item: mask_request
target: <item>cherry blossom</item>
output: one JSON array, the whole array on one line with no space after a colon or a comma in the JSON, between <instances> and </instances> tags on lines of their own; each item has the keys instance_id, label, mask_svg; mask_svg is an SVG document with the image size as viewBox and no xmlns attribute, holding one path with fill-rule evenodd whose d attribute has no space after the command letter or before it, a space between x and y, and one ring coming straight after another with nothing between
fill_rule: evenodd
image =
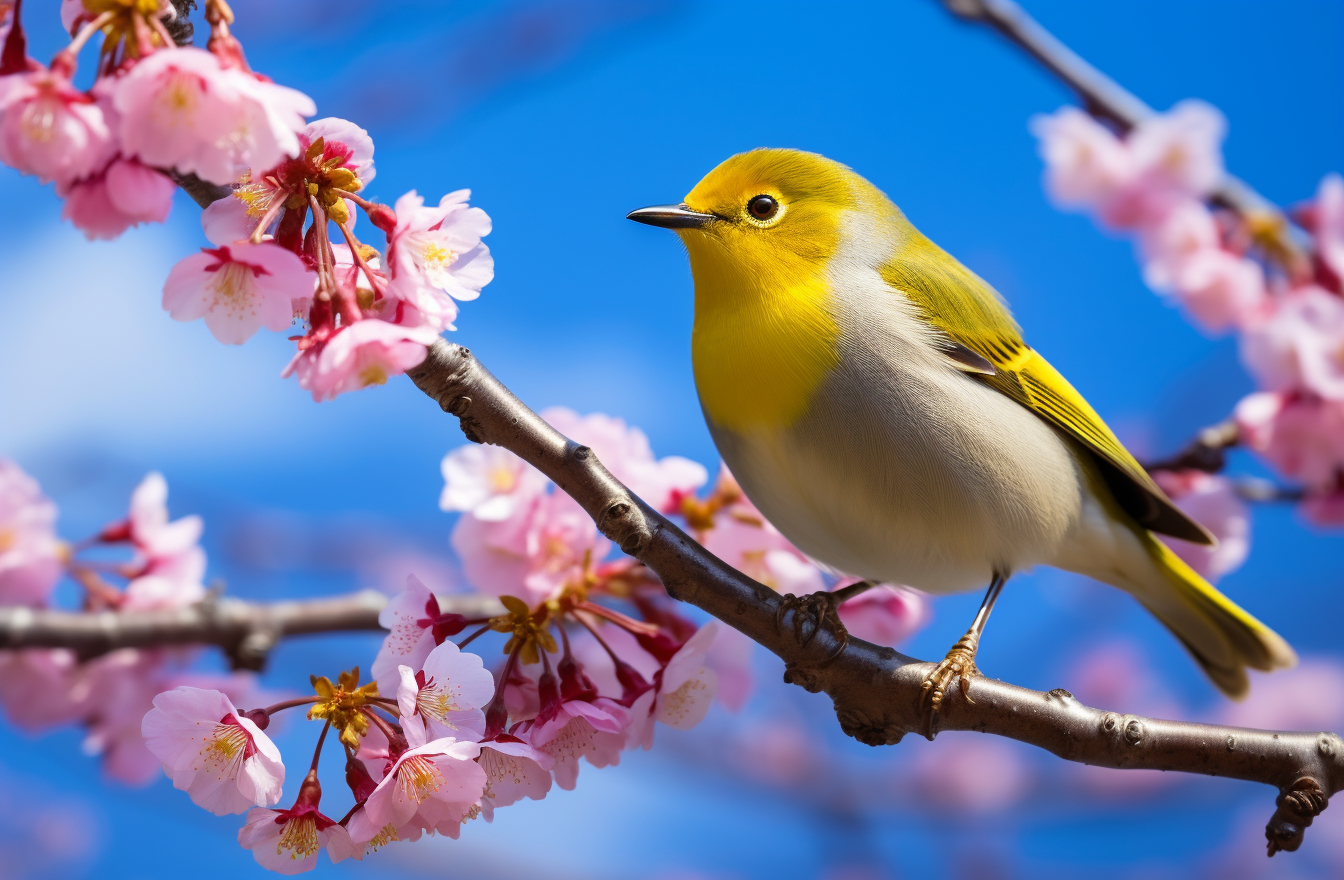
<instances>
[{"instance_id":1,"label":"cherry blossom","mask_svg":"<svg viewBox=\"0 0 1344 880\"><path fill-rule=\"evenodd\" d=\"M451 329L458 310L455 301L473 301L493 277L493 259L481 239L491 231L490 219L482 209L467 206L470 190L460 190L444 196L436 208L425 208L422 197L412 191L399 198L395 204L396 224L388 239L389 295L412 305L435 331Z\"/></svg>"},{"instance_id":2,"label":"cherry blossom","mask_svg":"<svg viewBox=\"0 0 1344 880\"><path fill-rule=\"evenodd\" d=\"M283 372L281 376L297 375L301 387L311 392L314 401L330 400L342 393L385 383L392 376L399 375L422 362L427 355L427 348L437 337L437 333L429 328L402 326L369 318L338 329L325 344L299 352Z\"/></svg>"},{"instance_id":3,"label":"cherry blossom","mask_svg":"<svg viewBox=\"0 0 1344 880\"><path fill-rule=\"evenodd\" d=\"M64 182L90 175L106 162L111 151L111 134L101 109L90 97L71 85L68 70L40 68L0 77L0 161L24 173L34 175L44 182L55 180Z\"/></svg>"},{"instance_id":4,"label":"cherry blossom","mask_svg":"<svg viewBox=\"0 0 1344 880\"><path fill-rule=\"evenodd\" d=\"M324 141L324 150L319 161L323 164L332 164L331 159L340 159L338 167L347 168L358 177L362 185L366 186L374 179L376 172L373 159L374 145L367 131L350 121L335 117L328 117L309 122L299 134L300 152L306 152L313 143L320 139Z\"/></svg>"},{"instance_id":5,"label":"cherry blossom","mask_svg":"<svg viewBox=\"0 0 1344 880\"><path fill-rule=\"evenodd\" d=\"M584 758L593 766L599 768L618 764L626 741L626 731L631 721L630 713L614 701L606 698L599 698L591 702L580 700L565 701L557 706L554 716L543 722L537 719L525 723L518 735L534 748L552 759L555 782L564 790L573 790L577 782L579 758Z\"/></svg>"},{"instance_id":6,"label":"cherry blossom","mask_svg":"<svg viewBox=\"0 0 1344 880\"><path fill-rule=\"evenodd\" d=\"M413 720L426 726L427 732L439 736L478 738L484 734L485 720L482 709L494 695L494 679L478 655L462 651L452 641L445 641L430 652L421 670L414 670L407 666L399 666L401 682L396 691L403 725Z\"/></svg>"},{"instance_id":7,"label":"cherry blossom","mask_svg":"<svg viewBox=\"0 0 1344 880\"><path fill-rule=\"evenodd\" d=\"M548 484L547 478L512 452L496 446L470 445L453 450L444 457L441 468L445 484L440 500L442 510L469 512L481 521L496 522L509 519L544 492Z\"/></svg>"},{"instance_id":8,"label":"cherry blossom","mask_svg":"<svg viewBox=\"0 0 1344 880\"><path fill-rule=\"evenodd\" d=\"M215 338L227 344L241 344L253 335L261 325L278 332L289 327L293 320L292 299L311 293L315 277L295 254L268 243L258 244L239 241L185 258L174 266L163 288L163 306L175 320L190 321L202 317Z\"/></svg>"},{"instance_id":9,"label":"cherry blossom","mask_svg":"<svg viewBox=\"0 0 1344 880\"><path fill-rule=\"evenodd\" d=\"M1155 290L1171 294L1207 331L1217 332L1248 324L1268 307L1264 272L1255 262L1222 249L1217 224L1208 209L1199 202L1188 200L1176 205L1154 224L1141 230L1141 249L1145 257L1144 280Z\"/></svg>"},{"instance_id":10,"label":"cherry blossom","mask_svg":"<svg viewBox=\"0 0 1344 880\"><path fill-rule=\"evenodd\" d=\"M349 857L362 858L362 850L353 845L347 829L318 810L320 791L315 775L310 775L294 806L283 811L257 807L248 812L246 824L238 832L239 845L252 851L255 860L263 867L284 874L296 874L311 870L316 866L317 851L325 849L333 863Z\"/></svg>"},{"instance_id":11,"label":"cherry blossom","mask_svg":"<svg viewBox=\"0 0 1344 880\"><path fill-rule=\"evenodd\" d=\"M1246 445L1262 455L1286 476L1301 481L1311 487L1331 489L1344 465L1344 402L1323 400L1282 392L1259 392L1242 399L1235 411L1237 423Z\"/></svg>"},{"instance_id":12,"label":"cherry blossom","mask_svg":"<svg viewBox=\"0 0 1344 880\"><path fill-rule=\"evenodd\" d=\"M1249 328L1242 340L1242 359L1264 389L1274 391L1288 391L1299 387L1330 400L1344 400L1344 299L1316 286L1298 287L1279 299L1269 319Z\"/></svg>"},{"instance_id":13,"label":"cherry blossom","mask_svg":"<svg viewBox=\"0 0 1344 880\"><path fill-rule=\"evenodd\" d=\"M436 646L444 643L445 639L460 632L465 620L461 615L441 613L437 598L419 578L412 574L407 576L407 589L393 597L379 615L379 624L389 630L370 670L382 693L395 694L401 682L399 666L406 665L418 671Z\"/></svg>"},{"instance_id":14,"label":"cherry blossom","mask_svg":"<svg viewBox=\"0 0 1344 880\"><path fill-rule=\"evenodd\" d=\"M487 822L493 821L494 809L511 805L525 798L541 801L549 791L552 781L551 771L555 760L517 737L502 734L494 738L480 742L479 764L486 775L486 784L480 801L483 815Z\"/></svg>"},{"instance_id":15,"label":"cherry blossom","mask_svg":"<svg viewBox=\"0 0 1344 880\"><path fill-rule=\"evenodd\" d=\"M364 805L363 812L352 818L349 826L352 840L361 843L371 840L388 825L398 829L414 820L423 828L456 838L461 821L473 815L486 786L486 774L476 762L480 749L476 742L445 737L411 746L397 757Z\"/></svg>"},{"instance_id":16,"label":"cherry blossom","mask_svg":"<svg viewBox=\"0 0 1344 880\"><path fill-rule=\"evenodd\" d=\"M1221 146L1227 127L1225 116L1213 106L1199 100L1187 100L1177 104L1165 113L1156 114L1140 122L1125 140L1133 157L1138 186L1168 191L1186 196L1203 197L1213 192L1221 181L1224 173Z\"/></svg>"},{"instance_id":17,"label":"cherry blossom","mask_svg":"<svg viewBox=\"0 0 1344 880\"><path fill-rule=\"evenodd\" d=\"M880 584L841 604L838 615L851 635L880 645L893 646L904 640L927 624L933 614L930 604L924 594L902 587ZM844 586L846 582L839 582L836 587Z\"/></svg>"},{"instance_id":18,"label":"cherry blossom","mask_svg":"<svg viewBox=\"0 0 1344 880\"><path fill-rule=\"evenodd\" d=\"M1083 111L1072 107L1065 107L1053 114L1036 116L1031 123L1032 132L1039 139L1041 155L1046 164L1046 187L1052 197L1060 206L1094 208L1112 199L1129 180L1132 173L1132 159L1124 143L1112 132Z\"/></svg>"},{"instance_id":19,"label":"cherry blossom","mask_svg":"<svg viewBox=\"0 0 1344 880\"><path fill-rule=\"evenodd\" d=\"M667 664L655 677L655 687L638 698L631 707L632 722L627 733L629 746L638 745L647 750L653 746L653 724L655 720L675 729L688 730L699 724L705 717L717 691L717 673L705 663L716 636L719 625L712 622L700 628L672 657Z\"/></svg>"},{"instance_id":20,"label":"cherry blossom","mask_svg":"<svg viewBox=\"0 0 1344 880\"><path fill-rule=\"evenodd\" d=\"M497 522L485 522L471 515L464 515L453 530L451 540L470 582L480 590L496 595L522 595L532 604L550 598L566 585L581 581L587 574L586 566L605 557L612 545L598 533L592 520L575 501L563 493L555 492L540 497L508 519Z\"/></svg>"},{"instance_id":21,"label":"cherry blossom","mask_svg":"<svg viewBox=\"0 0 1344 880\"><path fill-rule=\"evenodd\" d=\"M1250 516L1246 505L1237 495L1231 481L1227 477L1196 471L1157 471L1153 477L1183 511L1210 531L1218 541L1216 546L1199 545L1177 539L1165 539L1174 552L1205 578L1215 581L1241 566L1250 552Z\"/></svg>"},{"instance_id":22,"label":"cherry blossom","mask_svg":"<svg viewBox=\"0 0 1344 880\"><path fill-rule=\"evenodd\" d=\"M0 603L12 605L33 605L45 602L60 576L62 568L62 550L53 528L57 515L56 506L43 495L37 482L10 461L0 459Z\"/></svg>"},{"instance_id":23,"label":"cherry blossom","mask_svg":"<svg viewBox=\"0 0 1344 880\"><path fill-rule=\"evenodd\" d=\"M218 815L240 813L254 806L269 806L279 801L285 773L279 751L268 737L221 692L181 686L154 698L153 707L144 717L142 729L148 748L162 762L175 787L187 791L193 802Z\"/></svg>"},{"instance_id":24,"label":"cherry blossom","mask_svg":"<svg viewBox=\"0 0 1344 880\"><path fill-rule=\"evenodd\" d=\"M58 185L58 193L65 201L62 217L83 231L88 239L115 239L130 227L149 222L163 222L169 214L176 186L168 177L133 160L117 158L102 172L91 177Z\"/></svg>"},{"instance_id":25,"label":"cherry blossom","mask_svg":"<svg viewBox=\"0 0 1344 880\"><path fill-rule=\"evenodd\" d=\"M77 720L83 711L88 692L77 658L71 650L58 648L0 652L0 702L9 721L30 732L35 732Z\"/></svg>"},{"instance_id":26,"label":"cherry blossom","mask_svg":"<svg viewBox=\"0 0 1344 880\"><path fill-rule=\"evenodd\" d=\"M119 133L123 151L150 166L175 168L221 185L232 183L242 168L269 168L299 152L298 132L304 127L303 118L316 112L311 100L300 92L258 79L255 75L233 68L224 68L216 56L199 48L163 48L137 63L117 83L112 101L120 117Z\"/></svg>"}]
</instances>

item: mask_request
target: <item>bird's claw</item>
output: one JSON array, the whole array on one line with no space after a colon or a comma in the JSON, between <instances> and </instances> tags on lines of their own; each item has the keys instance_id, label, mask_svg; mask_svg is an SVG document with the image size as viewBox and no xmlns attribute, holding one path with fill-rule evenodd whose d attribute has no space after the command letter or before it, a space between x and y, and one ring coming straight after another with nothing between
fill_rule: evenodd
<instances>
[{"instance_id":1,"label":"bird's claw","mask_svg":"<svg viewBox=\"0 0 1344 880\"><path fill-rule=\"evenodd\" d=\"M962 695L968 703L975 703L970 694L970 679L980 674L974 660L978 646L978 637L968 632L948 653L944 659L926 676L922 684L921 701L930 730L940 710L947 692L954 682L958 684Z\"/></svg>"},{"instance_id":2,"label":"bird's claw","mask_svg":"<svg viewBox=\"0 0 1344 880\"><path fill-rule=\"evenodd\" d=\"M786 615L791 611L793 615L793 626L795 637L802 647L807 647L821 630L829 625L829 631L838 644L824 663L829 663L841 654L847 646L849 636L846 628L839 618L838 609L839 601L835 592L821 591L800 597L788 593L782 597L776 612L776 630L782 630ZM804 625L809 622L813 625L809 629Z\"/></svg>"}]
</instances>

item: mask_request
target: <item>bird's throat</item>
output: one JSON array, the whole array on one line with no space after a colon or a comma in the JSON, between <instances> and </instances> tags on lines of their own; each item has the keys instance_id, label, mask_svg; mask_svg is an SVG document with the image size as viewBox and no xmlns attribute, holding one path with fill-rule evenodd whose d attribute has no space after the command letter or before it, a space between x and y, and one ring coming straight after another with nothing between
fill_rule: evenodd
<instances>
[{"instance_id":1,"label":"bird's throat","mask_svg":"<svg viewBox=\"0 0 1344 880\"><path fill-rule=\"evenodd\" d=\"M827 307L830 282L812 266L792 265L781 254L752 266L730 257L714 242L699 243L687 235L696 290L695 322L692 341L693 364L700 400L707 416L720 427L741 432L786 427L805 414L820 385L838 363L836 344L840 331Z\"/></svg>"}]
</instances>

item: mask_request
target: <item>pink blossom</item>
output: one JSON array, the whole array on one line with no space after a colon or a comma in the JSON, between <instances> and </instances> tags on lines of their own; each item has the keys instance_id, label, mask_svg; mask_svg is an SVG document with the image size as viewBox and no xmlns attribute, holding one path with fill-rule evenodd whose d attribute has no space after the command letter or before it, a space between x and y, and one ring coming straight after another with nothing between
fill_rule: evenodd
<instances>
[{"instance_id":1,"label":"pink blossom","mask_svg":"<svg viewBox=\"0 0 1344 880\"><path fill-rule=\"evenodd\" d=\"M508 519L497 522L485 522L469 514L461 516L450 537L468 580L477 588L493 595L518 595L531 604L548 599L567 584L585 576L585 566L605 558L611 544L598 533L592 519L565 493L554 492L539 497Z\"/></svg>"},{"instance_id":2,"label":"pink blossom","mask_svg":"<svg viewBox=\"0 0 1344 880\"><path fill-rule=\"evenodd\" d=\"M316 865L317 852L324 848L334 863L349 857L362 858L362 853L353 845L345 828L320 812L315 805L297 804L287 811L258 807L248 811L246 824L237 834L240 845L251 850L257 863L263 867L282 874L295 874L312 870Z\"/></svg>"},{"instance_id":3,"label":"pink blossom","mask_svg":"<svg viewBox=\"0 0 1344 880\"><path fill-rule=\"evenodd\" d=\"M445 639L461 631L464 620L461 615L441 612L437 598L419 578L410 573L407 578L407 589L392 598L379 615L379 624L389 630L371 668L371 675L379 685L380 692L388 695L395 694L401 682L399 667L403 665L419 671L436 646L445 643Z\"/></svg>"},{"instance_id":4,"label":"pink blossom","mask_svg":"<svg viewBox=\"0 0 1344 880\"><path fill-rule=\"evenodd\" d=\"M74 88L65 72L40 69L0 76L0 160L23 173L35 175L44 182L55 180L63 182L90 175L107 160L111 149L110 132L102 111L90 96Z\"/></svg>"},{"instance_id":5,"label":"pink blossom","mask_svg":"<svg viewBox=\"0 0 1344 880\"><path fill-rule=\"evenodd\" d=\"M1333 489L1310 495L1303 499L1300 506L1301 513L1310 521L1318 525L1330 527L1344 525L1344 485L1336 485Z\"/></svg>"},{"instance_id":6,"label":"pink blossom","mask_svg":"<svg viewBox=\"0 0 1344 880\"><path fill-rule=\"evenodd\" d=\"M549 791L552 783L551 770L554 765L553 759L518 738L506 734L480 743L479 763L486 776L486 783L481 800L482 812L487 822L493 821L493 810L511 805L525 798L541 801Z\"/></svg>"},{"instance_id":7,"label":"pink blossom","mask_svg":"<svg viewBox=\"0 0 1344 880\"><path fill-rule=\"evenodd\" d=\"M276 332L290 327L293 319L292 299L311 294L316 278L296 254L272 244L240 241L216 249L202 249L201 253L187 257L173 267L163 287L163 306L175 320L189 321L204 317L206 325L218 340L227 344L242 344L263 325Z\"/></svg>"},{"instance_id":8,"label":"pink blossom","mask_svg":"<svg viewBox=\"0 0 1344 880\"><path fill-rule=\"evenodd\" d=\"M1344 179L1339 174L1331 173L1320 182L1314 207L1314 231L1316 244L1321 258L1339 279L1344 279Z\"/></svg>"},{"instance_id":9,"label":"pink blossom","mask_svg":"<svg viewBox=\"0 0 1344 880\"><path fill-rule=\"evenodd\" d=\"M1259 392L1244 398L1236 407L1235 416L1245 444L1263 456L1286 476L1304 483L1310 488L1332 490L1344 465L1344 402L1311 398L1280 392Z\"/></svg>"},{"instance_id":10,"label":"pink blossom","mask_svg":"<svg viewBox=\"0 0 1344 880\"><path fill-rule=\"evenodd\" d=\"M1215 581L1241 566L1250 552L1250 515L1246 505L1237 495L1231 481L1224 476L1195 471L1157 471L1153 477L1183 511L1210 531L1218 540L1217 546L1211 547L1174 539L1163 538L1174 552L1205 578Z\"/></svg>"},{"instance_id":11,"label":"pink blossom","mask_svg":"<svg viewBox=\"0 0 1344 880\"><path fill-rule=\"evenodd\" d=\"M162 49L141 60L115 84L113 103L121 118L119 129L123 151L150 166L175 168L221 185L232 183L242 168L268 169L299 151L298 133L304 126L303 118L316 112L311 99L299 92L259 79L254 75L235 68L223 68L217 58L207 51L190 47Z\"/></svg>"},{"instance_id":12,"label":"pink blossom","mask_svg":"<svg viewBox=\"0 0 1344 880\"><path fill-rule=\"evenodd\" d=\"M166 503L168 491L166 482L161 474L152 471L134 490L131 497L129 517L125 524L114 526L104 532L104 539L120 537L122 529L136 548L139 569L127 587L123 607L129 610L143 610L180 608L201 600L205 594L203 580L206 568L206 555L198 543L204 528L200 516L188 516L170 522Z\"/></svg>"},{"instance_id":13,"label":"pink blossom","mask_svg":"<svg viewBox=\"0 0 1344 880\"><path fill-rule=\"evenodd\" d=\"M87 239L115 239L127 229L145 222L163 222L169 214L176 186L168 177L135 161L117 158L103 172L88 178L58 185L58 194L65 199L63 217L85 233Z\"/></svg>"},{"instance_id":14,"label":"pink blossom","mask_svg":"<svg viewBox=\"0 0 1344 880\"><path fill-rule=\"evenodd\" d=\"M74 721L79 717L88 695L77 659L72 651L65 649L31 649L0 652L0 701L10 722L29 732L35 732Z\"/></svg>"},{"instance_id":15,"label":"pink blossom","mask_svg":"<svg viewBox=\"0 0 1344 880\"><path fill-rule=\"evenodd\" d=\"M203 210L201 216L202 228L206 238L212 245L225 246L250 237L269 205L270 196L275 192L272 188L259 184L253 184L248 181L233 189L229 196L214 201ZM263 187L267 190L266 196L252 199L250 189Z\"/></svg>"},{"instance_id":16,"label":"pink blossom","mask_svg":"<svg viewBox=\"0 0 1344 880\"><path fill-rule=\"evenodd\" d=\"M1252 323L1269 305L1263 269L1253 261L1223 249L1216 222L1206 207L1195 200L1184 200L1175 204L1157 220L1142 230L1141 247L1145 262L1145 280L1154 290L1170 294L1209 332L1218 332Z\"/></svg>"},{"instance_id":17,"label":"pink blossom","mask_svg":"<svg viewBox=\"0 0 1344 880\"><path fill-rule=\"evenodd\" d=\"M1157 114L1140 122L1128 136L1127 143L1133 157L1140 186L1161 189L1189 197L1202 198L1213 192L1222 180L1224 172L1221 145L1226 132L1226 120L1220 111L1203 101L1186 99L1165 113Z\"/></svg>"},{"instance_id":18,"label":"pink blossom","mask_svg":"<svg viewBox=\"0 0 1344 880\"><path fill-rule=\"evenodd\" d=\"M744 706L754 688L755 678L752 666L752 659L756 643L740 631L728 626L722 626L707 657L707 662L714 670L719 680L718 699L725 709L731 712L737 712Z\"/></svg>"},{"instance_id":19,"label":"pink blossom","mask_svg":"<svg viewBox=\"0 0 1344 880\"><path fill-rule=\"evenodd\" d=\"M281 375L286 377L293 373L298 376L300 387L310 391L315 401L331 400L339 394L385 383L389 377L401 374L422 362L427 355L427 347L437 338L437 333L429 328L401 326L374 319L366 319L338 329L325 344L299 352Z\"/></svg>"},{"instance_id":20,"label":"pink blossom","mask_svg":"<svg viewBox=\"0 0 1344 880\"><path fill-rule=\"evenodd\" d=\"M0 459L0 604L15 605L36 605L44 603L60 577L62 569L62 548L54 530L57 510L54 504L43 495L37 482L10 461Z\"/></svg>"},{"instance_id":21,"label":"pink blossom","mask_svg":"<svg viewBox=\"0 0 1344 880\"><path fill-rule=\"evenodd\" d=\"M300 153L305 152L312 143L321 138L325 148L320 160L324 164L336 157L343 159L339 167L347 168L359 178L363 186L367 186L374 178L376 172L373 159L374 145L366 130L347 120L335 117L327 117L309 122L299 135Z\"/></svg>"},{"instance_id":22,"label":"pink blossom","mask_svg":"<svg viewBox=\"0 0 1344 880\"><path fill-rule=\"evenodd\" d=\"M531 745L554 761L553 772L556 783L564 790L573 790L577 782L579 758L585 758L593 766L599 768L618 764L626 741L626 730L630 724L630 713L621 706L608 698L599 698L592 702L573 700L562 703L553 717L540 724L532 720L525 724L521 734Z\"/></svg>"},{"instance_id":23,"label":"pink blossom","mask_svg":"<svg viewBox=\"0 0 1344 880\"><path fill-rule=\"evenodd\" d=\"M284 769L279 752L271 740L221 692L181 686L154 698L153 707L144 717L142 729L148 748L162 762L176 789L187 791L194 803L218 815L242 812L253 806L270 806L279 800L284 779Z\"/></svg>"},{"instance_id":24,"label":"pink blossom","mask_svg":"<svg viewBox=\"0 0 1344 880\"><path fill-rule=\"evenodd\" d=\"M501 447L473 444L455 449L444 457L441 466L445 484L440 500L442 510L469 512L482 521L495 522L509 519L543 493L548 485L546 477L515 454Z\"/></svg>"},{"instance_id":25,"label":"pink blossom","mask_svg":"<svg viewBox=\"0 0 1344 880\"><path fill-rule=\"evenodd\" d=\"M84 666L80 686L88 692L84 707L89 723L83 747L86 754L100 756L104 771L109 776L129 785L144 786L155 780L161 769L161 763L146 746L142 728L144 714L151 708L154 697L172 686L164 680L162 652L122 649L102 656Z\"/></svg>"},{"instance_id":26,"label":"pink blossom","mask_svg":"<svg viewBox=\"0 0 1344 880\"><path fill-rule=\"evenodd\" d=\"M456 838L461 821L473 815L486 786L486 774L476 762L480 749L477 743L445 737L420 744L414 744L397 758L365 803L363 812L352 818L349 825L352 840L359 843L371 840L388 826L399 829L411 822L413 816L419 826ZM415 727L408 728L408 742Z\"/></svg>"},{"instance_id":27,"label":"pink blossom","mask_svg":"<svg viewBox=\"0 0 1344 880\"><path fill-rule=\"evenodd\" d=\"M388 239L389 295L413 306L433 330L455 329L452 323L458 312L455 300L465 301L474 300L493 277L493 258L481 240L491 229L490 219L483 210L467 206L470 190L460 190L444 196L437 208L425 208L421 197L411 190L395 203L396 227Z\"/></svg>"},{"instance_id":28,"label":"pink blossom","mask_svg":"<svg viewBox=\"0 0 1344 880\"><path fill-rule=\"evenodd\" d=\"M1040 141L1040 153L1046 164L1046 187L1052 198L1062 207L1095 208L1113 198L1132 176L1132 161L1125 144L1111 131L1077 108L1065 107L1051 115L1038 115L1031 120L1031 130Z\"/></svg>"},{"instance_id":29,"label":"pink blossom","mask_svg":"<svg viewBox=\"0 0 1344 880\"><path fill-rule=\"evenodd\" d=\"M1270 318L1249 328L1242 341L1242 359L1264 388L1273 391L1287 391L1300 387L1330 400L1344 400L1344 299L1317 286L1307 286L1293 290L1278 300Z\"/></svg>"},{"instance_id":30,"label":"pink blossom","mask_svg":"<svg viewBox=\"0 0 1344 880\"><path fill-rule=\"evenodd\" d=\"M932 610L924 594L902 587L880 584L842 604L839 609L839 616L851 635L880 645L894 646L925 626L931 617ZM840 587L844 581L835 586Z\"/></svg>"},{"instance_id":31,"label":"pink blossom","mask_svg":"<svg viewBox=\"0 0 1344 880\"><path fill-rule=\"evenodd\" d=\"M494 679L477 654L461 651L453 641L445 641L430 652L421 671L403 665L399 667L401 682L396 691L402 724L419 723L425 726L428 738L439 736L479 739L485 731L485 719L482 709L494 695Z\"/></svg>"},{"instance_id":32,"label":"pink blossom","mask_svg":"<svg viewBox=\"0 0 1344 880\"><path fill-rule=\"evenodd\" d=\"M647 436L639 428L629 425L622 419L599 413L582 416L567 408L554 406L543 411L541 416L563 434L593 450L606 469L651 506L664 511L678 497L691 494L705 484L708 478L707 470L700 464L678 456L655 459Z\"/></svg>"},{"instance_id":33,"label":"pink blossom","mask_svg":"<svg viewBox=\"0 0 1344 880\"><path fill-rule=\"evenodd\" d=\"M67 33L73 34L81 20L89 19L89 13L82 0L62 0L60 13L62 25Z\"/></svg>"},{"instance_id":34,"label":"pink blossom","mask_svg":"<svg viewBox=\"0 0 1344 880\"><path fill-rule=\"evenodd\" d=\"M704 718L717 692L718 681L716 672L705 664L719 626L710 622L698 630L676 653L655 677L655 687L639 697L631 706L632 721L627 734L627 744L632 747L637 744L647 751L653 744L653 724L655 720L675 729L688 730L699 724Z\"/></svg>"}]
</instances>

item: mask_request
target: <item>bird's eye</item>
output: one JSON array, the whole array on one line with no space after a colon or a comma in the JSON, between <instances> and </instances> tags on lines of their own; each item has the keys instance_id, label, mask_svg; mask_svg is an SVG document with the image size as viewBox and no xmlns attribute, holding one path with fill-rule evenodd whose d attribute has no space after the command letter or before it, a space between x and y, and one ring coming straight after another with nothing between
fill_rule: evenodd
<instances>
[{"instance_id":1,"label":"bird's eye","mask_svg":"<svg viewBox=\"0 0 1344 880\"><path fill-rule=\"evenodd\" d=\"M751 216L759 220L770 220L778 213L779 203L771 196L762 194L754 197L748 202L747 209Z\"/></svg>"}]
</instances>

